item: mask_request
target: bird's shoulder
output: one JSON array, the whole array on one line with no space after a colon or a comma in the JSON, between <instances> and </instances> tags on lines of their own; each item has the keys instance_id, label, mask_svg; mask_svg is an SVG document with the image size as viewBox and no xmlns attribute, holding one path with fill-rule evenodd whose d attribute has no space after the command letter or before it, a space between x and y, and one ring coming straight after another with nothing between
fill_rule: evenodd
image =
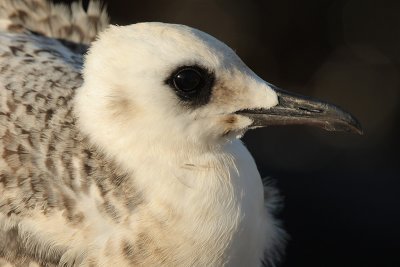
<instances>
[{"instance_id":1,"label":"bird's shoulder","mask_svg":"<svg viewBox=\"0 0 400 267\"><path fill-rule=\"evenodd\" d=\"M63 41L30 32L20 33L0 32L0 264L9 261L14 264L24 264L30 260L46 266L59 262L62 256L68 254L71 249L82 255L85 251L70 247L55 244L57 238L65 240L76 231L86 231L84 227L95 222L102 225L107 221L119 224L130 211L142 202L140 194L130 182L128 175L89 142L79 130L73 108L76 90L82 85L81 71L83 58L82 54L75 51ZM52 232L51 236L46 235L50 227ZM68 259L75 260L75 254Z\"/></svg>"},{"instance_id":2,"label":"bird's shoulder","mask_svg":"<svg viewBox=\"0 0 400 267\"><path fill-rule=\"evenodd\" d=\"M73 52L56 40L45 36L29 33L12 33L0 32L0 182L0 201L6 201L5 205L0 205L0 212L4 214L22 214L38 203L46 203L52 205L51 197L39 194L38 191L48 190L56 184L63 185L59 182L62 177L67 178L65 170L69 169L68 165L63 166L57 162L69 163L68 159L72 151L72 147L76 150L82 150L79 134L75 126L75 120L73 112L73 100L75 91L82 83L80 68L82 64L82 56Z\"/></svg>"},{"instance_id":3,"label":"bird's shoulder","mask_svg":"<svg viewBox=\"0 0 400 267\"><path fill-rule=\"evenodd\" d=\"M3 144L2 149L13 151L19 147L29 147L21 143L26 139L33 151L38 150L35 146L41 144L50 137L47 131L55 131L63 129L73 130L74 119L72 109L75 90L81 86L82 80L80 69L82 65L82 55L75 53L56 40L44 36L32 34L17 34L0 32L0 136ZM7 158L8 154L3 152L3 160ZM24 138L27 134L30 138ZM22 151L17 151L19 155Z\"/></svg>"},{"instance_id":4,"label":"bird's shoulder","mask_svg":"<svg viewBox=\"0 0 400 267\"><path fill-rule=\"evenodd\" d=\"M31 18L25 18L22 11L34 3L45 2L47 7L33 7L31 9L56 7L43 1L0 1L0 21L9 18L12 23L25 22L24 30L18 31L16 27L0 28L0 212L6 215L15 214L22 216L31 209L39 205L44 213L47 208L57 207L61 208L70 205L65 190L75 192L73 180L78 176L71 170L78 169L86 177L85 173L92 172L93 166L101 165L102 157L95 157L94 151L88 144L78 129L73 109L74 98L76 89L82 85L81 71L83 62L83 53L88 46L81 43L74 43L72 38L58 39L47 32L38 33L36 28L32 28ZM59 191L60 197L51 196L54 190ZM5 16L4 12L9 13L14 10L16 15ZM25 10L27 14L36 18L33 12Z\"/></svg>"}]
</instances>

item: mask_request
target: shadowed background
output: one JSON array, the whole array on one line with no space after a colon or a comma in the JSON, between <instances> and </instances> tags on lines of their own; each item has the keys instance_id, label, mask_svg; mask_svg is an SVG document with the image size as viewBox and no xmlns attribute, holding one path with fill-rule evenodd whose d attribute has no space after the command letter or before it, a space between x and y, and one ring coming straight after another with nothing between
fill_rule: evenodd
<instances>
[{"instance_id":1,"label":"shadowed background","mask_svg":"<svg viewBox=\"0 0 400 267\"><path fill-rule=\"evenodd\" d=\"M266 128L250 132L245 135L244 141L254 157L262 175L273 177L284 198L284 208L279 215L291 237L288 243L285 260L280 266L335 267L339 266L360 267L373 266L390 267L400 266L400 171L399 149L400 113L400 1L350 0L309 0L305 1L287 0L274 1L186 0L129 0L106 0L112 23L122 25L145 21L158 21L185 24L207 32L228 44L260 77L282 88L319 98L338 105L354 114L363 125L365 136L359 136L343 133L332 133L317 129L298 126Z\"/></svg>"}]
</instances>

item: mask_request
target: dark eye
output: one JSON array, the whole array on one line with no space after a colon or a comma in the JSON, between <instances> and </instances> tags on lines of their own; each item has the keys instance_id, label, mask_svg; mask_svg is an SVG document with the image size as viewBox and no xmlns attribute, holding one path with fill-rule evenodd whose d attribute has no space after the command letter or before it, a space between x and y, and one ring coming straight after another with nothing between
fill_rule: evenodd
<instances>
[{"instance_id":1,"label":"dark eye","mask_svg":"<svg viewBox=\"0 0 400 267\"><path fill-rule=\"evenodd\" d=\"M175 88L184 92L192 92L197 90L201 88L204 82L203 79L202 75L199 70L197 70L193 68L185 68L176 73L174 77L173 78L173 84Z\"/></svg>"},{"instance_id":2,"label":"dark eye","mask_svg":"<svg viewBox=\"0 0 400 267\"><path fill-rule=\"evenodd\" d=\"M211 96L211 91L214 84L215 77L213 72L201 66L197 65L193 65L189 66L182 66L173 71L169 78L164 82L174 89L175 93L183 102L185 106L197 107L206 104L209 100Z\"/></svg>"}]
</instances>

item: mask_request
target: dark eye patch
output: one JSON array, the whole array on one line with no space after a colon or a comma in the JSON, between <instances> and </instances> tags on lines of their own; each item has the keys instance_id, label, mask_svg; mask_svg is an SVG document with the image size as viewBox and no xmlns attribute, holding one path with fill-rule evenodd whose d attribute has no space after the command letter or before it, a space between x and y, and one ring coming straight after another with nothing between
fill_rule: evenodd
<instances>
[{"instance_id":1,"label":"dark eye patch","mask_svg":"<svg viewBox=\"0 0 400 267\"><path fill-rule=\"evenodd\" d=\"M213 87L215 78L213 73L206 69L202 67L195 65L190 66L183 66L176 69L170 76L166 81L166 82L175 92L182 102L192 107L197 107L208 103L211 96L212 87Z\"/></svg>"}]
</instances>

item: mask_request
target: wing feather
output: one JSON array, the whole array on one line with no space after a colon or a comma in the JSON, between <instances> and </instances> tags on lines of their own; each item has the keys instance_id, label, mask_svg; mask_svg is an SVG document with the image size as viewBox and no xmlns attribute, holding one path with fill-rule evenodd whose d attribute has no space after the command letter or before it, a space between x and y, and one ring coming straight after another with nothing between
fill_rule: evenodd
<instances>
[{"instance_id":1,"label":"wing feather","mask_svg":"<svg viewBox=\"0 0 400 267\"><path fill-rule=\"evenodd\" d=\"M43 0L0 0L0 266L54 266L65 263L65 266L78 265L86 254L88 245L83 233L90 227L92 220L99 222L111 220L117 222L121 216L138 203L138 195L133 191L125 173L120 171L84 138L77 127L73 107L75 92L83 82L81 75L83 53L98 32L109 22L98 1L91 1L87 11L83 11L81 3L68 6L50 4ZM91 196L91 189L100 191L99 195L104 201L96 203ZM89 208L95 219L85 216ZM83 195L87 199L85 205L80 205ZM76 235L73 240L69 237Z\"/></svg>"},{"instance_id":2,"label":"wing feather","mask_svg":"<svg viewBox=\"0 0 400 267\"><path fill-rule=\"evenodd\" d=\"M19 33L29 31L35 32L45 36L76 43L89 44L96 38L97 34L106 28L109 24L109 19L106 10L99 0L93 0L89 2L87 10L85 11L82 4L82 1L73 3L69 6L62 4L53 4L46 0L2 0L0 3L0 30L8 32Z\"/></svg>"}]
</instances>

